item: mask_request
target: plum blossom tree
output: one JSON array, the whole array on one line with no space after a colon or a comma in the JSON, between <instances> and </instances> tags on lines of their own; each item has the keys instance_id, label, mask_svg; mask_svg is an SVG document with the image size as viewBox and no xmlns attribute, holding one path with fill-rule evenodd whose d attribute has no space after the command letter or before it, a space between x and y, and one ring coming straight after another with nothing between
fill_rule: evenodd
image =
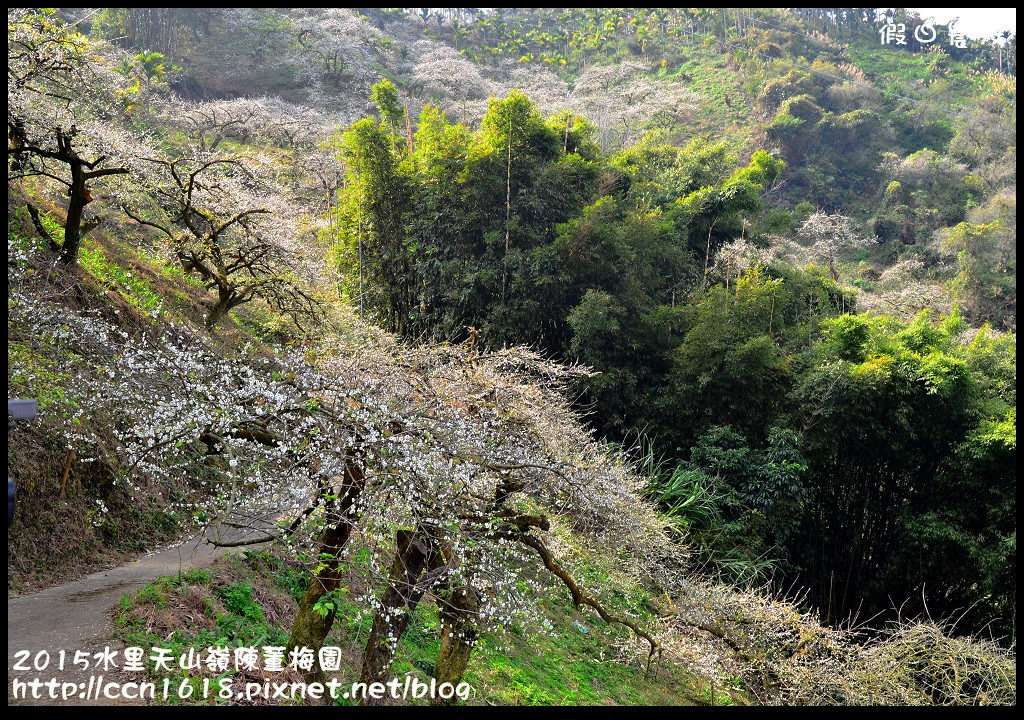
<instances>
[{"instance_id":1,"label":"plum blossom tree","mask_svg":"<svg viewBox=\"0 0 1024 720\"><path fill-rule=\"evenodd\" d=\"M860 235L854 230L848 217L841 214L829 214L818 210L808 217L797 231L797 237L806 243L810 243L809 251L813 257L827 263L832 279L837 281L839 276L836 264L841 253L850 250L869 247L870 241Z\"/></svg>"},{"instance_id":2,"label":"plum blossom tree","mask_svg":"<svg viewBox=\"0 0 1024 720\"><path fill-rule=\"evenodd\" d=\"M47 178L65 187L68 197L63 240L59 242L44 229L33 206L29 206L38 230L59 253L64 264L75 264L82 237L99 223L97 219L84 220L84 209L93 199L89 183L100 178L129 172L117 159L128 138L103 122L104 114L117 105L106 75L87 58L88 40L59 21L51 11L32 12L24 9L11 9L8 18L9 37L8 52L8 180L35 176Z\"/></svg>"},{"instance_id":3,"label":"plum blossom tree","mask_svg":"<svg viewBox=\"0 0 1024 720\"><path fill-rule=\"evenodd\" d=\"M571 85L546 67L513 63L494 71L482 73L479 66L451 48L421 41L412 46L415 57L410 88L414 95L437 105L464 122L475 124L486 111L488 97L506 95L513 90L522 90L547 114L566 112L585 117L598 128L598 143L607 150L621 147L633 141L646 129L653 126L668 127L692 117L700 99L699 94L681 84L667 82L651 77L647 65L632 62L589 68Z\"/></svg>"},{"instance_id":4,"label":"plum blossom tree","mask_svg":"<svg viewBox=\"0 0 1024 720\"><path fill-rule=\"evenodd\" d=\"M339 8L305 8L292 11L288 26L295 32L295 46L288 59L312 89L311 105L321 106L320 99L329 100L343 82L353 82L361 86L356 92L369 90L364 79L378 75L378 65L385 51L381 43L382 33L370 24L357 17L351 10Z\"/></svg>"},{"instance_id":5,"label":"plum blossom tree","mask_svg":"<svg viewBox=\"0 0 1024 720\"><path fill-rule=\"evenodd\" d=\"M195 102L163 102L159 104L161 119L188 135L199 152L213 153L223 151L223 142L230 141L253 145L270 145L288 151L277 155L279 159L288 159L287 167L282 162L280 184L293 188L296 202L309 212L325 214L344 178L344 167L338 163L329 139L331 130L336 124L337 118L306 105L294 104L275 97L259 97Z\"/></svg>"},{"instance_id":6,"label":"plum blossom tree","mask_svg":"<svg viewBox=\"0 0 1024 720\"><path fill-rule=\"evenodd\" d=\"M114 426L115 448L79 428L92 423L68 423L68 441L80 447L80 457L112 452L126 459L125 490L139 493L137 478L197 478L175 507L184 515L211 519L202 523L211 541L225 546L275 540L287 543L305 563L312 579L299 607L289 644L297 648L318 649L334 621L337 592L355 555L364 557L367 587L385 584L380 598L372 590L357 599L376 617L362 666L365 677L386 675L405 624L420 598L429 593L439 604L444 625L439 670L449 682L460 679L479 631L507 627L531 615L535 596L547 591L531 578L531 557L566 585L577 605L594 608L605 621L624 623L656 650L659 640L632 618L615 615L579 585L544 535L559 522L605 537L626 555L676 556L651 507L638 499L639 479L574 420L563 388L583 370L558 366L521 347L486 355L466 352L466 347L405 348L371 340L352 353L330 337L303 353L226 355L183 326L163 337L133 336L100 318L66 311L54 302L16 289L13 294L12 321L104 360L101 369L79 373L71 392L80 402L75 417L103 416ZM258 524L259 536L237 540L221 536L227 522Z\"/></svg>"},{"instance_id":7,"label":"plum blossom tree","mask_svg":"<svg viewBox=\"0 0 1024 720\"><path fill-rule=\"evenodd\" d=\"M139 207L130 199L124 203L126 214L138 223L157 229L165 236L184 270L199 277L217 295L207 312L204 324L212 330L232 308L259 298L282 312L290 313L297 320L316 315L318 304L314 297L297 282L292 271L299 259L297 212L270 179L267 160L257 157L213 155L196 152L170 161L152 157L139 164L148 165L146 188L150 191Z\"/></svg>"},{"instance_id":8,"label":"plum blossom tree","mask_svg":"<svg viewBox=\"0 0 1024 720\"><path fill-rule=\"evenodd\" d=\"M580 587L549 548L546 538L554 515L569 517L581 527L628 522L639 528L654 552L659 547L654 520L643 505L628 504L628 470L607 457L578 426L561 424L572 417L562 391L582 371L553 365L518 347L490 355L445 354L417 364L429 394L407 396L422 417L404 419L405 451L403 488L391 488L385 505L372 512L378 500L364 497L363 521L376 528L375 538L394 538L394 550L382 595L368 599L376 614L364 654L361 677L366 683L386 679L398 643L420 599L429 592L438 604L442 622L440 650L435 672L440 682L459 682L480 632L519 621L521 568L537 561L568 587L576 605L593 607L605 621L624 624L647 642L651 655L657 651L657 640L633 620L615 615ZM291 641L308 640L300 611ZM456 368L461 366L473 373L460 378Z\"/></svg>"},{"instance_id":9,"label":"plum blossom tree","mask_svg":"<svg viewBox=\"0 0 1024 720\"><path fill-rule=\"evenodd\" d=\"M647 65L635 62L625 62L614 65L589 67L571 86L547 68L516 64L507 74L506 80L497 87L522 89L547 113L566 111L585 117L598 128L598 144L607 149L622 147L635 140L642 131L650 127L668 127L692 117L700 100L699 94L679 83L672 83L651 77Z\"/></svg>"},{"instance_id":10,"label":"plum blossom tree","mask_svg":"<svg viewBox=\"0 0 1024 720\"><path fill-rule=\"evenodd\" d=\"M185 103L178 101L164 106L162 115L173 124L182 127L201 151L214 152L226 140L236 140L245 143L260 141L286 148L312 145L328 134L327 120L319 113L311 108L293 104L277 98L260 97Z\"/></svg>"},{"instance_id":11,"label":"plum blossom tree","mask_svg":"<svg viewBox=\"0 0 1024 720\"><path fill-rule=\"evenodd\" d=\"M412 73L411 90L422 99L435 102L442 101L485 100L488 96L496 92L494 85L482 76L477 66L452 48L420 40L412 47L416 58Z\"/></svg>"},{"instance_id":12,"label":"plum blossom tree","mask_svg":"<svg viewBox=\"0 0 1024 720\"><path fill-rule=\"evenodd\" d=\"M665 127L692 116L700 99L699 94L678 83L670 83L651 78L646 65L627 62L608 66L593 66L583 73L572 88L569 100L571 109L590 118L600 129L600 142L604 147L623 146L636 140L640 132L647 124L652 123Z\"/></svg>"}]
</instances>

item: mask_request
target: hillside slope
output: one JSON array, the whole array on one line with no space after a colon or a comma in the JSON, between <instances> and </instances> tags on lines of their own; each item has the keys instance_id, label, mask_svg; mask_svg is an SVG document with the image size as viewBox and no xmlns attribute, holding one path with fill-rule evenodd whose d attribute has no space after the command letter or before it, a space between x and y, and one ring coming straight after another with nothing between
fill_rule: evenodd
<instances>
[{"instance_id":1,"label":"hillside slope","mask_svg":"<svg viewBox=\"0 0 1024 720\"><path fill-rule=\"evenodd\" d=\"M91 14L88 38L47 10L9 10L8 392L37 400L41 413L9 436L9 465L21 497L8 542L9 594L57 584L199 530L227 549L241 526L270 548L205 570L160 579L121 599L112 629L124 644L194 648L272 645L297 652L338 646L345 661L335 678L381 680L407 672L478 687L477 703L1015 704L1015 391L1015 337L985 323L1013 328L1015 208L1009 79L973 77L959 97L991 96L978 108L992 124L983 149L967 158L970 122L934 131L948 143L940 152L908 138L899 156L884 159L879 146L854 159L849 189L865 206L883 181L887 215L826 212L846 143L892 125L899 108L841 110L856 88L781 71L795 51L833 52L837 41L802 35L761 65L725 34L716 47L715 16L659 59L686 14L587 30L563 51L532 49L551 40L479 17L470 25L343 11L112 9ZM967 597L1004 642L958 636L954 624L898 617L884 628L849 627L859 598L934 577L949 581L941 609ZM930 282L939 309L954 291L976 301L936 318L856 314L854 283L892 270L901 293ZM785 600L767 575L791 571L805 556L814 594ZM816 562L821 539L852 595L833 603L834 570ZM956 275L936 264L935 242L960 247ZM661 423L642 444L629 441L634 417ZM201 667L185 683L249 676ZM421 106L431 100L474 122L464 126ZM746 43L774 41L737 19ZM896 234L864 248L863 227ZM836 528L862 533L857 557ZM292 676L324 680L323 671L304 666Z\"/></svg>"}]
</instances>

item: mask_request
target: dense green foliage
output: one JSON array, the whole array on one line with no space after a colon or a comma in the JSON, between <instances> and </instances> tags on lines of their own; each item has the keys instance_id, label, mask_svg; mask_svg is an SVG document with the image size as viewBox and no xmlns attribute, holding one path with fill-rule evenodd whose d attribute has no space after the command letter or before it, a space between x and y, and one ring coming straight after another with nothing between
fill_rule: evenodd
<instances>
[{"instance_id":1,"label":"dense green foliage","mask_svg":"<svg viewBox=\"0 0 1024 720\"><path fill-rule=\"evenodd\" d=\"M582 385L580 402L594 427L613 440L646 435L668 471L656 473L652 491L709 565L739 581L770 577L808 587L810 601L830 619L892 610L893 598L909 601L902 611L930 611L945 616L970 606L966 623L977 629L994 619L1000 633L1013 634L1015 394L1015 338L983 329L969 342L958 310L939 320L924 312L908 324L887 316L855 315L856 296L838 284L833 254L828 269L721 259L725 247L738 239L756 248L771 246L774 229L792 222L765 207L763 199L786 165L760 149L744 165L721 144L700 137L679 148L654 136L614 154L601 154L584 119L565 113L545 119L521 92L493 101L476 132L427 105L412 133L403 137L384 83L374 90L382 120L363 118L341 135L340 148L351 178L341 192L338 258L346 287L373 317L404 336L499 346L524 342L599 371ZM922 150L880 166L894 174L878 216L911 234L893 240L912 245L938 228L959 222L945 243L960 252L963 295L977 287L979 266L970 262L978 233L1002 231L1010 215L982 224L962 223L973 188L961 165ZM851 143L879 141L878 118L860 110L834 117L805 94L783 99L768 134L800 139L801 148L783 150L788 157L815 156L814 168L836 157L851 184L869 184L878 163L860 152L856 165L849 162ZM790 136L783 129L810 122L818 128Z\"/></svg>"}]
</instances>

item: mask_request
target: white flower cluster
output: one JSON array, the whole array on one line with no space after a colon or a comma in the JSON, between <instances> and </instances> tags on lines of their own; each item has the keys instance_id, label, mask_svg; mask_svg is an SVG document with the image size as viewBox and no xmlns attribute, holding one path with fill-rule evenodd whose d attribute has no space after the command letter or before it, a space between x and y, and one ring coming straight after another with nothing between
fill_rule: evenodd
<instances>
[{"instance_id":1,"label":"white flower cluster","mask_svg":"<svg viewBox=\"0 0 1024 720\"><path fill-rule=\"evenodd\" d=\"M453 100L478 100L485 99L495 93L496 87L481 75L478 66L451 47L422 39L413 46L412 51L416 59L412 71L412 81L411 88L415 95L422 99L435 102Z\"/></svg>"},{"instance_id":2,"label":"white flower cluster","mask_svg":"<svg viewBox=\"0 0 1024 720\"><path fill-rule=\"evenodd\" d=\"M797 238L810 246L809 252L812 259L825 262L834 270L834 266L841 252L869 247L872 241L857 232L848 217L838 213L830 214L817 210L807 218L797 231Z\"/></svg>"},{"instance_id":3,"label":"white flower cluster","mask_svg":"<svg viewBox=\"0 0 1024 720\"><path fill-rule=\"evenodd\" d=\"M258 141L281 147L304 147L317 144L328 135L335 122L312 108L287 102L279 98L262 97L190 102L178 99L162 103L159 109L164 121L188 133L196 144L206 151L214 151L226 139L251 144Z\"/></svg>"},{"instance_id":4,"label":"white flower cluster","mask_svg":"<svg viewBox=\"0 0 1024 720\"><path fill-rule=\"evenodd\" d=\"M366 468L366 488L354 509L360 545L368 550L364 571L372 577L386 575L398 527L435 527L438 540L452 550L447 572L434 580L469 583L482 592L481 620L501 627L514 623L528 605L523 593L539 592L519 576L529 552L502 532L495 499L499 484L512 478L517 485L504 507L563 516L591 532L613 536L624 552L648 553L663 540L655 516L634 494L637 481L622 460L600 447L574 419L561 390L581 370L554 365L519 347L468 359L463 348L347 347L338 340L274 356L264 348L248 348L228 357L188 328L171 326L163 337L133 336L91 312L71 312L54 301L32 296L11 277L10 321L24 333L46 338L55 346L69 376L68 400L80 407L67 427L67 440L85 460L100 453L120 464L126 492L142 493L142 477L178 488L174 509L211 525L292 517L343 476L351 453L357 450ZM317 524L327 521L321 509L309 514L305 528L291 537L296 551L307 553ZM110 427L118 445L114 449L87 428Z\"/></svg>"}]
</instances>

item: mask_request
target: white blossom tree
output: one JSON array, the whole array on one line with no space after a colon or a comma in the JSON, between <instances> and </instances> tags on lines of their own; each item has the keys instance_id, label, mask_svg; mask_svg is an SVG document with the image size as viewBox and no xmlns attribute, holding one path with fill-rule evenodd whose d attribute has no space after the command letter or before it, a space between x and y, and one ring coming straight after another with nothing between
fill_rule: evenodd
<instances>
[{"instance_id":1,"label":"white blossom tree","mask_svg":"<svg viewBox=\"0 0 1024 720\"><path fill-rule=\"evenodd\" d=\"M841 253L860 248L870 247L870 241L857 233L853 228L848 217L839 213L833 214L817 211L809 216L802 224L797 232L797 238L808 245L809 252L813 258L826 263L833 280L839 280L839 274L836 265Z\"/></svg>"},{"instance_id":2,"label":"white blossom tree","mask_svg":"<svg viewBox=\"0 0 1024 720\"><path fill-rule=\"evenodd\" d=\"M459 52L450 47L426 41L419 41L413 47L416 59L412 71L411 90L422 99L436 102L486 99L496 92L495 85L482 76L478 67Z\"/></svg>"},{"instance_id":3,"label":"white blossom tree","mask_svg":"<svg viewBox=\"0 0 1024 720\"><path fill-rule=\"evenodd\" d=\"M388 673L397 643L418 600L429 593L439 605L443 626L439 670L450 682L461 678L479 631L505 628L535 614L534 599L549 591L530 577L536 564L564 583L577 606L593 608L605 621L625 624L643 639L648 656L660 647L657 638L633 618L614 613L576 580L547 535L559 523L605 537L625 556L677 556L652 508L639 499L640 482L628 465L601 446L575 420L562 389L582 370L560 367L520 347L482 356L465 347L405 348L377 340L344 349L331 337L302 353L225 355L200 336L180 326L164 337L133 336L99 318L68 312L53 302L16 289L12 294L12 322L102 360L96 371L78 369L72 391L77 417L98 416L115 428L116 449L75 428L93 423L68 423L68 438L86 459L93 453L116 453L127 461L126 491L138 492L139 473L155 478L197 479L175 507L185 516L201 517L211 541L226 545L275 540L288 544L305 561L312 580L300 604L290 643L296 647L318 648L333 624L338 591L356 550L365 555L366 593L357 599L376 619L363 661L363 675L376 679ZM220 535L224 523L257 525L262 532L239 542Z\"/></svg>"},{"instance_id":4,"label":"white blossom tree","mask_svg":"<svg viewBox=\"0 0 1024 720\"><path fill-rule=\"evenodd\" d=\"M315 107L345 109L351 116L345 119L349 122L362 111L363 106L355 107L349 98L364 98L390 57L390 50L382 44L383 33L348 9L338 8L298 8L289 11L287 21L294 41L282 62L294 68L296 75L308 90L308 104Z\"/></svg>"},{"instance_id":5,"label":"white blossom tree","mask_svg":"<svg viewBox=\"0 0 1024 720\"><path fill-rule=\"evenodd\" d=\"M607 150L633 142L646 129L653 126L669 127L691 119L699 103L700 95L678 82L670 82L650 77L650 67L634 61L616 64L589 67L571 86L547 68L517 64L507 71L505 79L495 83L506 91L512 88L522 89L547 113L566 111L585 117L598 128L598 143Z\"/></svg>"},{"instance_id":6,"label":"white blossom tree","mask_svg":"<svg viewBox=\"0 0 1024 720\"><path fill-rule=\"evenodd\" d=\"M249 144L260 142L290 148L313 145L326 137L329 131L328 122L320 113L308 107L289 103L279 98L258 97L198 102L182 102L177 100L164 106L161 113L169 122L182 128L202 151L213 152L227 139Z\"/></svg>"},{"instance_id":7,"label":"white blossom tree","mask_svg":"<svg viewBox=\"0 0 1024 720\"><path fill-rule=\"evenodd\" d=\"M147 166L144 196L126 194L123 211L137 223L157 229L165 236L184 270L201 278L216 295L206 314L205 325L212 330L232 308L259 298L298 321L316 315L318 303L295 276L294 269L302 254L298 243L299 219L296 208L283 197L283 190L271 180L272 165L262 157L212 155L198 151L171 161L152 157L139 163Z\"/></svg>"},{"instance_id":8,"label":"white blossom tree","mask_svg":"<svg viewBox=\"0 0 1024 720\"><path fill-rule=\"evenodd\" d=\"M61 260L66 264L75 264L82 237L99 223L98 218L84 220L85 207L94 200L89 186L95 180L129 172L119 161L128 138L109 123L110 108L117 105L109 79L88 57L89 42L64 24L51 12L14 9L8 15L8 132L8 180L30 177L48 178L66 188L68 197L63 238L59 242L44 229L35 208L29 205L36 227L54 248L59 248Z\"/></svg>"}]
</instances>

